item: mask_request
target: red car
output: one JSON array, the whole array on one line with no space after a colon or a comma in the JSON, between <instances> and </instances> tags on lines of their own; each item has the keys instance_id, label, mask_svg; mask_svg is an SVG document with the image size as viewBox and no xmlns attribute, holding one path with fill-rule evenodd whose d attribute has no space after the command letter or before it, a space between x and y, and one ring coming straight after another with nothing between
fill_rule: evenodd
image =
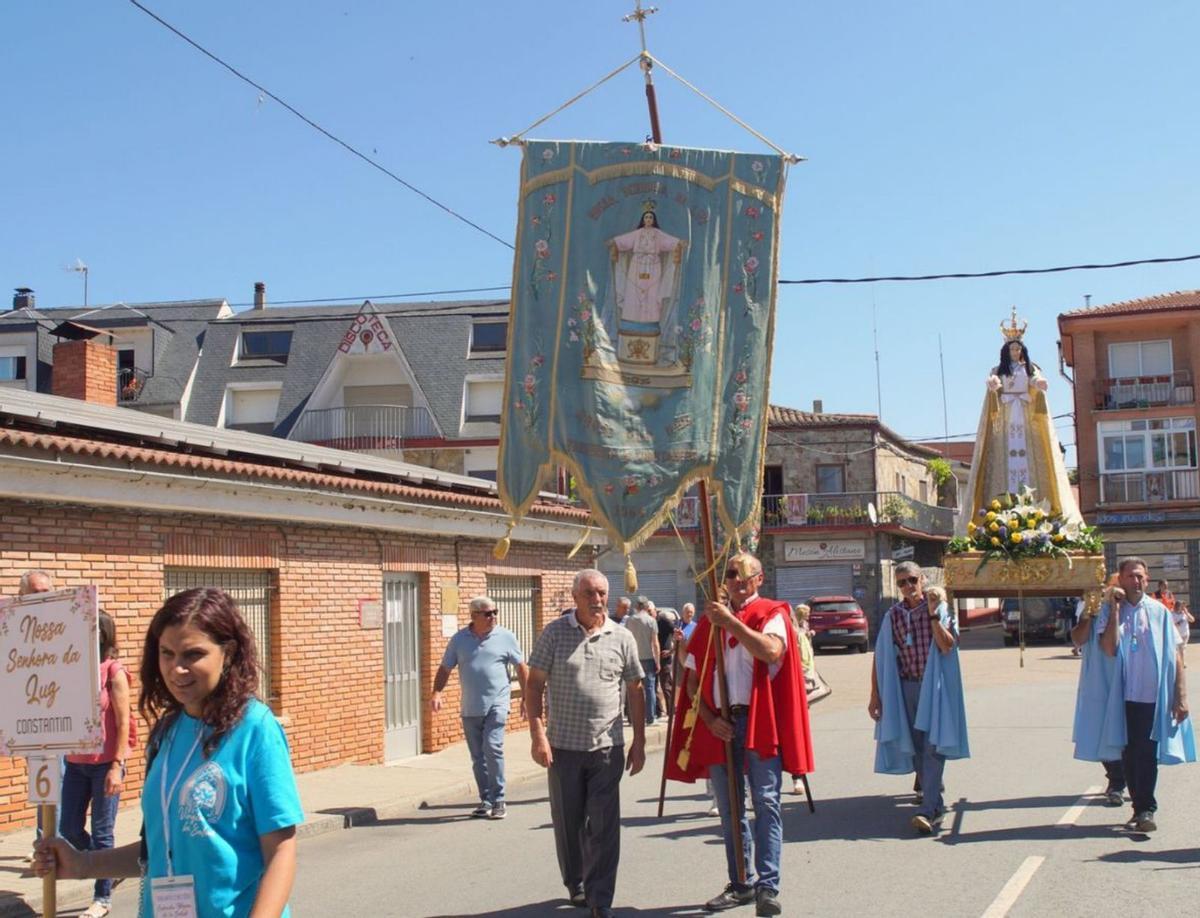
<instances>
[{"instance_id":1,"label":"red car","mask_svg":"<svg viewBox=\"0 0 1200 918\"><path fill-rule=\"evenodd\" d=\"M856 647L859 652L867 652L869 645L869 628L866 615L856 600L851 596L834 595L813 597L810 601L810 627L813 633L813 649L828 646Z\"/></svg>"}]
</instances>

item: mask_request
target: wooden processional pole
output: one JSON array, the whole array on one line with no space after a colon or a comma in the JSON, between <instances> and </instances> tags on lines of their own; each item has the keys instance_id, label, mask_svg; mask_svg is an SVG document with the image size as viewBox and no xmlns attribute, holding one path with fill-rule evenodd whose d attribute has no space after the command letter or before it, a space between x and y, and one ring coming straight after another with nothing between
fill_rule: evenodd
<instances>
[{"instance_id":1,"label":"wooden processional pole","mask_svg":"<svg viewBox=\"0 0 1200 918\"><path fill-rule=\"evenodd\" d=\"M730 815L739 883L745 885L744 842L741 831L741 810L743 802L738 792L732 741L724 741ZM644 24L646 17L657 11L654 7L642 9L641 0L637 0L637 10L625 17L625 21L636 21L639 27L642 55L641 65L645 79L645 88L653 143L659 145L663 143L654 86L652 79L652 62L647 53ZM702 478L698 484L702 532L708 583L708 597L714 600L720 596L715 569L715 552L707 482ZM714 630L716 650L716 667L721 717L727 721L731 720L726 673L724 663L724 630L719 628ZM701 703L702 686L695 703ZM668 735L667 756L670 751ZM664 789L666 764L664 760ZM660 795L660 817L662 795Z\"/></svg>"}]
</instances>

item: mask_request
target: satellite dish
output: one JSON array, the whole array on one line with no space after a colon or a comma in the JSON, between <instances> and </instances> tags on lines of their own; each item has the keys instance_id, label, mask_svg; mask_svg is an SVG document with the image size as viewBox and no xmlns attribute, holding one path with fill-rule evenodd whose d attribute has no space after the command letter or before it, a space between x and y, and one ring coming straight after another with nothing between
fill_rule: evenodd
<instances>
[{"instance_id":1,"label":"satellite dish","mask_svg":"<svg viewBox=\"0 0 1200 918\"><path fill-rule=\"evenodd\" d=\"M878 514L875 506L873 502L869 502L867 506L867 515L872 525L878 525Z\"/></svg>"}]
</instances>

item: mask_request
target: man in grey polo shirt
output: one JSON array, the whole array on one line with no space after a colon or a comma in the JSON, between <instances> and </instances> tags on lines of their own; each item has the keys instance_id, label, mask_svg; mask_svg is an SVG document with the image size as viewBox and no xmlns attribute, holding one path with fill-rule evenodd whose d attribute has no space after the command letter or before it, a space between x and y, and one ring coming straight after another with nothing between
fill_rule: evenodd
<instances>
[{"instance_id":1,"label":"man in grey polo shirt","mask_svg":"<svg viewBox=\"0 0 1200 918\"><path fill-rule=\"evenodd\" d=\"M506 817L504 761L504 732L511 701L511 682L509 667L514 666L524 696L528 671L515 636L510 630L497 626L497 605L490 597L480 596L469 601L470 624L456 633L448 644L434 681L431 706L435 713L441 710L443 691L454 668L459 668L462 686L461 715L464 734L471 757L480 803L471 813L472 817L499 819Z\"/></svg>"},{"instance_id":2,"label":"man in grey polo shirt","mask_svg":"<svg viewBox=\"0 0 1200 918\"><path fill-rule=\"evenodd\" d=\"M656 678L660 656L660 649L658 639L658 627L652 602L646 596L638 596L635 614L626 618L624 624L635 639L639 661L643 671L643 690L645 701L646 724L653 725L656 719Z\"/></svg>"},{"instance_id":3,"label":"man in grey polo shirt","mask_svg":"<svg viewBox=\"0 0 1200 918\"><path fill-rule=\"evenodd\" d=\"M599 570L587 569L576 574L571 592L576 604L575 613L554 619L543 630L530 657L527 712L530 721L533 759L548 770L549 796L560 872L573 905L590 907L594 918L610 916L619 859L620 780L623 768L635 776L645 763L645 702L641 687L642 672L633 635L610 620L607 614L608 580ZM634 737L625 760L620 685L626 683ZM550 711L549 725L545 724L544 698Z\"/></svg>"}]
</instances>

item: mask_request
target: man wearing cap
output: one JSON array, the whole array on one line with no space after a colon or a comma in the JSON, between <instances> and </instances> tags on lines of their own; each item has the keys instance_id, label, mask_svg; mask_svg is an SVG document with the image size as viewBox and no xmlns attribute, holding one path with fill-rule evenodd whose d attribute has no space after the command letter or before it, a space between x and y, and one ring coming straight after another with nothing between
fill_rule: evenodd
<instances>
[{"instance_id":1,"label":"man wearing cap","mask_svg":"<svg viewBox=\"0 0 1200 918\"><path fill-rule=\"evenodd\" d=\"M503 819L506 815L504 761L504 733L511 702L511 681L509 667L515 667L522 694L522 715L525 715L525 693L528 670L514 633L497 625L497 605L490 597L480 596L469 601L470 624L456 633L449 642L435 677L431 701L432 710L439 713L443 704L442 694L454 668L458 667L462 684L461 715L464 734L470 754L480 802L470 815L477 818Z\"/></svg>"}]
</instances>

